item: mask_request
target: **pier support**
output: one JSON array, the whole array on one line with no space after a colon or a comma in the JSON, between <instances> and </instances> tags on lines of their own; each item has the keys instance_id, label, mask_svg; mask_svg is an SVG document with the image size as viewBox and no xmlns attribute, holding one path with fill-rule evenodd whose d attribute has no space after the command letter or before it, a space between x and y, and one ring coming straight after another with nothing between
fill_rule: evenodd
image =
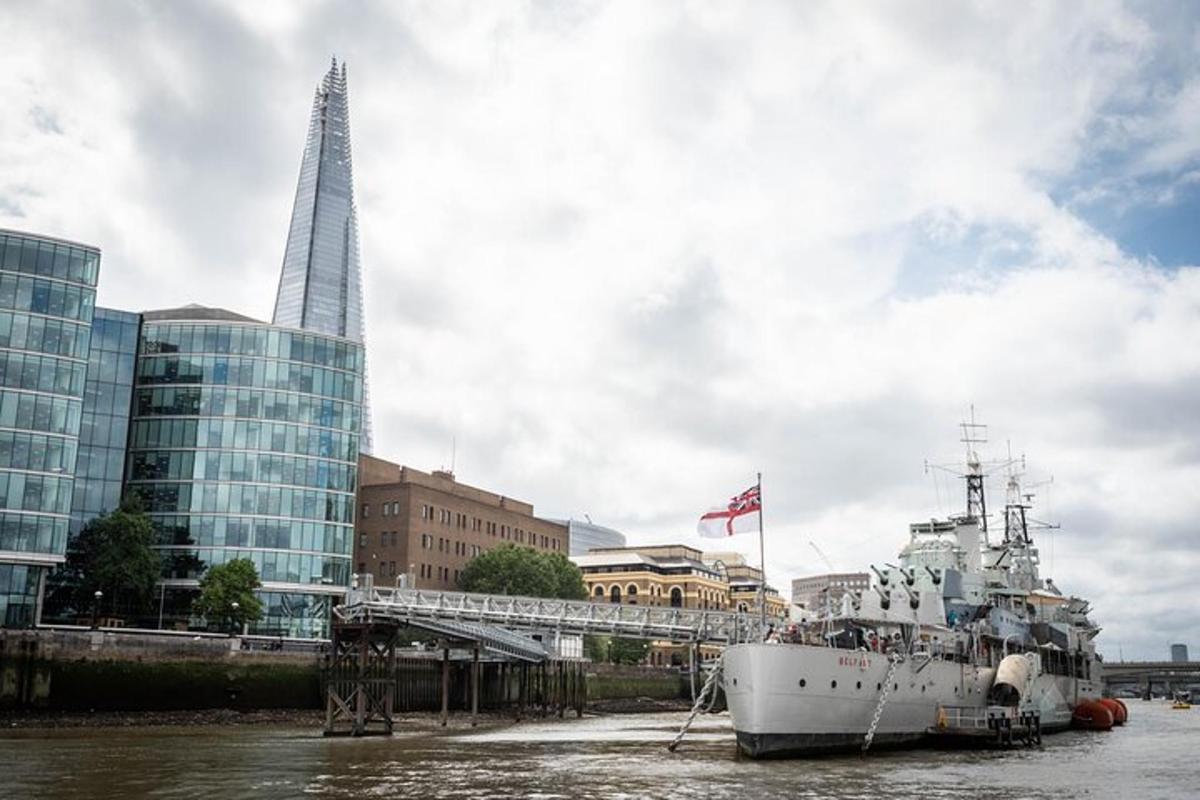
<instances>
[{"instance_id":1,"label":"pier support","mask_svg":"<svg viewBox=\"0 0 1200 800\"><path fill-rule=\"evenodd\" d=\"M392 717L395 703L396 675L395 654L399 627L390 623L357 623L334 626L332 647L325 666L326 692L326 718L324 734L361 736L376 734L390 735L394 729Z\"/></svg>"},{"instance_id":2,"label":"pier support","mask_svg":"<svg viewBox=\"0 0 1200 800\"><path fill-rule=\"evenodd\" d=\"M471 723L472 727L477 726L478 718L479 694L480 673L479 650L479 646L474 646L470 677L471 689Z\"/></svg>"},{"instance_id":3,"label":"pier support","mask_svg":"<svg viewBox=\"0 0 1200 800\"><path fill-rule=\"evenodd\" d=\"M441 676L441 717L440 722L443 727L447 726L449 711L450 677L449 646L443 641L442 646L443 654Z\"/></svg>"}]
</instances>

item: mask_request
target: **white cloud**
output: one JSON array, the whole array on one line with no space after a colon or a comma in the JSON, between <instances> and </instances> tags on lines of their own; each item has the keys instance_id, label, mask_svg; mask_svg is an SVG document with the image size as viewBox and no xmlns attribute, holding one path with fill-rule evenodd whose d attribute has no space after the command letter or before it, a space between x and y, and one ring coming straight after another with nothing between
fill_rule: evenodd
<instances>
[{"instance_id":1,"label":"white cloud","mask_svg":"<svg viewBox=\"0 0 1200 800\"><path fill-rule=\"evenodd\" d=\"M958 508L949 482L935 490L920 464L955 456L954 425L973 401L1003 439L1056 479L1050 493L1065 529L1054 535L1058 585L1090 590L1127 652L1157 655L1166 636L1197 639L1194 623L1137 617L1114 593L1187 604L1182 579L1195 566L1197 501L1187 491L1200 459L1189 409L1198 401L1200 278L1194 268L1163 273L1139 263L1053 198L1084 170L1105 188L1138 162L1182 174L1197 168L1189 137L1196 65L1191 39L1123 5L857 8L843 4L503 4L499 5L177 4L162 6L29 7L0 21L0 89L10 110L0 122L0 223L92 241L104 247L102 302L139 309L197 300L266 316L272 300L311 94L331 52L348 59L378 452L421 468L446 464L455 438L460 478L533 500L543 512L584 513L647 540L691 539L694 515L764 471L775 577L823 568L806 542L815 540L842 568L892 557L910 520ZM1143 555L1156 547L1181 555L1162 564Z\"/></svg>"}]
</instances>

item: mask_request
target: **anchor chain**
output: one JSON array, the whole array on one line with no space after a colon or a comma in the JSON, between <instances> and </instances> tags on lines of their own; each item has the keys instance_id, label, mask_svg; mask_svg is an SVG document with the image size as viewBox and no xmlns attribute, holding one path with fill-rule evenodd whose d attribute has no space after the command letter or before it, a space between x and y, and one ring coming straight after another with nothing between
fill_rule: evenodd
<instances>
[{"instance_id":1,"label":"anchor chain","mask_svg":"<svg viewBox=\"0 0 1200 800\"><path fill-rule=\"evenodd\" d=\"M890 664L884 680L881 694L862 746L862 752L865 754L871 745L883 711L891 691L896 670L903 659L902 655L896 651L889 655Z\"/></svg>"},{"instance_id":2,"label":"anchor chain","mask_svg":"<svg viewBox=\"0 0 1200 800\"><path fill-rule=\"evenodd\" d=\"M715 687L720 679L723 669L723 660L724 654L722 653L715 663L696 700L687 719L668 747L669 752L674 752L693 722L698 713L703 709L706 713L710 711L715 703L716 697ZM711 690L713 694L711 699L705 708L705 700Z\"/></svg>"}]
</instances>

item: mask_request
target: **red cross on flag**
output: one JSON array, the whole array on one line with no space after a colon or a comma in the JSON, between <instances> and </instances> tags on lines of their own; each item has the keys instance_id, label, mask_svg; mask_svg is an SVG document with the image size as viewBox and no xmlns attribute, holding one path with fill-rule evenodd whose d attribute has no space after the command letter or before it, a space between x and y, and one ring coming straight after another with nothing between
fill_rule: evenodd
<instances>
[{"instance_id":1,"label":"red cross on flag","mask_svg":"<svg viewBox=\"0 0 1200 800\"><path fill-rule=\"evenodd\" d=\"M698 532L702 537L719 538L736 534L760 532L759 513L761 509L761 497L760 486L756 485L731 499L725 507L713 509L701 517L698 524Z\"/></svg>"}]
</instances>

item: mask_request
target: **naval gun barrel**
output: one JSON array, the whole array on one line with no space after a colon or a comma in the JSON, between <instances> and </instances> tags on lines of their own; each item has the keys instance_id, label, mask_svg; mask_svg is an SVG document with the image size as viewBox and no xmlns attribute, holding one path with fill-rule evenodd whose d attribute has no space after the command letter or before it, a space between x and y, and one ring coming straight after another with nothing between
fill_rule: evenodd
<instances>
[{"instance_id":1,"label":"naval gun barrel","mask_svg":"<svg viewBox=\"0 0 1200 800\"><path fill-rule=\"evenodd\" d=\"M880 585L885 586L889 585L889 576L881 571L872 563L869 568L874 572L878 579Z\"/></svg>"}]
</instances>

